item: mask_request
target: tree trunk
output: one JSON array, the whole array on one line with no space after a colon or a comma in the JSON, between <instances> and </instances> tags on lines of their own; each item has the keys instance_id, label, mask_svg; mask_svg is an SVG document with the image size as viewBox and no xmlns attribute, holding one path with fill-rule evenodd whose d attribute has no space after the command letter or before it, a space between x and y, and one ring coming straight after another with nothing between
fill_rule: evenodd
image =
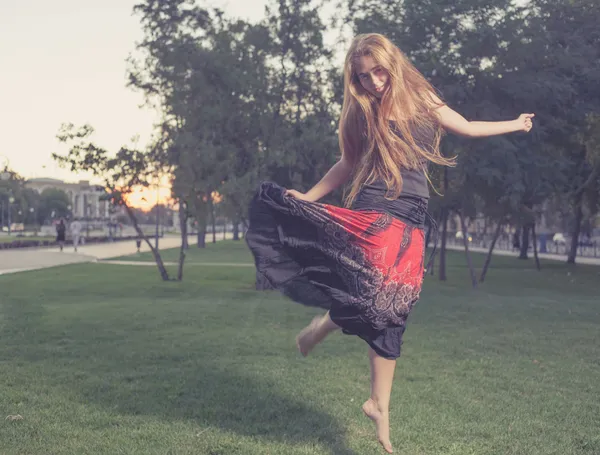
<instances>
[{"instance_id":1,"label":"tree trunk","mask_svg":"<svg viewBox=\"0 0 600 455\"><path fill-rule=\"evenodd\" d=\"M124 207L139 237L143 239L147 243L150 248L153 255L158 268L160 274L163 281L169 281L169 276L167 271L165 267L159 252L152 244L148 238L141 229L138 224L135 215L129 206L124 202Z\"/></svg>"},{"instance_id":2,"label":"tree trunk","mask_svg":"<svg viewBox=\"0 0 600 455\"><path fill-rule=\"evenodd\" d=\"M541 269L540 263L538 255L537 244L537 240L535 228L535 221L531 226L532 239L534 252L534 256L537 270L540 271Z\"/></svg>"},{"instance_id":3,"label":"tree trunk","mask_svg":"<svg viewBox=\"0 0 600 455\"><path fill-rule=\"evenodd\" d=\"M233 230L233 239L234 241L238 241L240 240L239 229L239 220L235 219L234 221Z\"/></svg>"},{"instance_id":4,"label":"tree trunk","mask_svg":"<svg viewBox=\"0 0 600 455\"><path fill-rule=\"evenodd\" d=\"M530 224L524 224L522 228L522 233L521 244L519 259L528 259L529 236L529 230Z\"/></svg>"},{"instance_id":5,"label":"tree trunk","mask_svg":"<svg viewBox=\"0 0 600 455\"><path fill-rule=\"evenodd\" d=\"M480 241L480 246L484 248L485 248L485 240L487 236L488 227L489 221L490 221L488 217L485 217L484 220L483 233L482 237Z\"/></svg>"},{"instance_id":6,"label":"tree trunk","mask_svg":"<svg viewBox=\"0 0 600 455\"><path fill-rule=\"evenodd\" d=\"M567 262L569 264L575 264L575 260L576 258L580 232L583 215L582 207L583 197L583 192L578 192L575 197L574 218L574 224L572 234L570 251L569 252Z\"/></svg>"},{"instance_id":7,"label":"tree trunk","mask_svg":"<svg viewBox=\"0 0 600 455\"><path fill-rule=\"evenodd\" d=\"M185 251L188 247L187 234L187 212L185 209L183 201L179 200L179 214L181 237L181 245L179 259L177 279L178 281L182 281L183 276L183 272L185 257Z\"/></svg>"},{"instance_id":8,"label":"tree trunk","mask_svg":"<svg viewBox=\"0 0 600 455\"><path fill-rule=\"evenodd\" d=\"M242 225L243 223L243 228L241 232L240 233L240 237L244 238L246 233L249 228L249 222L247 218L248 217L241 217Z\"/></svg>"},{"instance_id":9,"label":"tree trunk","mask_svg":"<svg viewBox=\"0 0 600 455\"><path fill-rule=\"evenodd\" d=\"M440 249L439 281L447 281L446 266L446 253L447 231L447 227L450 210L448 206L442 205L441 216L441 222L443 223L441 244ZM449 185L448 178L448 167L444 165L443 170L443 187L444 195L448 190Z\"/></svg>"},{"instance_id":10,"label":"tree trunk","mask_svg":"<svg viewBox=\"0 0 600 455\"><path fill-rule=\"evenodd\" d=\"M223 240L226 240L227 225L227 221L225 218L223 221Z\"/></svg>"},{"instance_id":11,"label":"tree trunk","mask_svg":"<svg viewBox=\"0 0 600 455\"><path fill-rule=\"evenodd\" d=\"M199 224L198 228L197 239L197 247L200 248L205 248L206 246L206 241L205 243L206 237L206 225L204 221L203 223Z\"/></svg>"},{"instance_id":12,"label":"tree trunk","mask_svg":"<svg viewBox=\"0 0 600 455\"><path fill-rule=\"evenodd\" d=\"M180 224L182 218L185 217L186 221L185 225L185 229L186 235L184 236L182 235L182 245L183 243L185 250L189 249L189 236L188 227L189 215L187 209L187 203L184 201L180 201L179 216L180 214ZM183 225L181 228L182 233L183 233ZM180 206L183 205L183 207Z\"/></svg>"},{"instance_id":13,"label":"tree trunk","mask_svg":"<svg viewBox=\"0 0 600 455\"><path fill-rule=\"evenodd\" d=\"M468 237L467 228L463 214L459 212L459 216L463 235L463 243L464 243L466 259L470 274L473 288L477 288L477 280L474 268L471 259L468 244L469 242Z\"/></svg>"},{"instance_id":14,"label":"tree trunk","mask_svg":"<svg viewBox=\"0 0 600 455\"><path fill-rule=\"evenodd\" d=\"M216 228L215 211L213 202L211 201L209 205L210 212L211 214L212 234L212 244L216 243Z\"/></svg>"},{"instance_id":15,"label":"tree trunk","mask_svg":"<svg viewBox=\"0 0 600 455\"><path fill-rule=\"evenodd\" d=\"M431 226L429 227L430 231L426 237L425 251L426 253L429 248L429 244L432 236L434 235L434 231L433 232L434 226L429 225ZM428 269L426 271L425 269L425 274L428 274L432 276L434 275L435 263L435 256L431 257L431 262ZM439 221L440 220L436 220L436 227L438 226L437 221ZM435 235L440 235L436 231Z\"/></svg>"},{"instance_id":16,"label":"tree trunk","mask_svg":"<svg viewBox=\"0 0 600 455\"><path fill-rule=\"evenodd\" d=\"M182 237L182 242L186 250L189 249L189 240L188 236L189 234L187 230L187 223L186 225L186 235L183 239Z\"/></svg>"},{"instance_id":17,"label":"tree trunk","mask_svg":"<svg viewBox=\"0 0 600 455\"><path fill-rule=\"evenodd\" d=\"M442 225L442 231L440 251L439 258L439 281L447 281L446 266L446 253L447 231L447 224L449 212L448 208L444 207L442 210L442 215L441 219Z\"/></svg>"},{"instance_id":18,"label":"tree trunk","mask_svg":"<svg viewBox=\"0 0 600 455\"><path fill-rule=\"evenodd\" d=\"M480 275L479 282L483 283L485 279L492 257L494 248L498 238L499 238L503 224L502 222L499 222L496 228L484 265L482 271Z\"/></svg>"}]
</instances>

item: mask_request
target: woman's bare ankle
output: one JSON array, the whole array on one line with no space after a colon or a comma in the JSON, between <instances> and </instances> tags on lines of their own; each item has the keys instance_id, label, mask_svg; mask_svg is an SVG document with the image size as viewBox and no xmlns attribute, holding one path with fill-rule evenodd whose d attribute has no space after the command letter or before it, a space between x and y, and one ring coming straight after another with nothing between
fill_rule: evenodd
<instances>
[{"instance_id":1,"label":"woman's bare ankle","mask_svg":"<svg viewBox=\"0 0 600 455\"><path fill-rule=\"evenodd\" d=\"M318 341L315 337L315 331L317 328L320 321L320 317L315 317L308 326L301 331L296 338L296 344L301 354L305 357L309 354L318 342Z\"/></svg>"},{"instance_id":2,"label":"woman's bare ankle","mask_svg":"<svg viewBox=\"0 0 600 455\"><path fill-rule=\"evenodd\" d=\"M389 414L389 404L384 404L377 400L376 398L371 397L366 401L369 402L371 407L378 412L387 414L388 412Z\"/></svg>"},{"instance_id":3,"label":"woman's bare ankle","mask_svg":"<svg viewBox=\"0 0 600 455\"><path fill-rule=\"evenodd\" d=\"M390 441L389 430L389 411L382 406L379 406L371 397L363 404L362 409L366 416L370 418L375 424L377 437L382 446L388 453L392 453L393 449Z\"/></svg>"}]
</instances>

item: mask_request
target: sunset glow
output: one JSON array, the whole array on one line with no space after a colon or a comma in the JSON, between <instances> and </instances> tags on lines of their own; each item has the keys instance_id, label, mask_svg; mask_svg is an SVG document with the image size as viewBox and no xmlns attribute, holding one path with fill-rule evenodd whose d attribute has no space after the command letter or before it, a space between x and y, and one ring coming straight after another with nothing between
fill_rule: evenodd
<instances>
[{"instance_id":1,"label":"sunset glow","mask_svg":"<svg viewBox=\"0 0 600 455\"><path fill-rule=\"evenodd\" d=\"M129 205L133 207L148 211L158 203L165 205L173 202L171 199L171 188L167 186L161 186L158 191L156 187L147 187L149 188L140 187L130 194L125 197Z\"/></svg>"}]
</instances>

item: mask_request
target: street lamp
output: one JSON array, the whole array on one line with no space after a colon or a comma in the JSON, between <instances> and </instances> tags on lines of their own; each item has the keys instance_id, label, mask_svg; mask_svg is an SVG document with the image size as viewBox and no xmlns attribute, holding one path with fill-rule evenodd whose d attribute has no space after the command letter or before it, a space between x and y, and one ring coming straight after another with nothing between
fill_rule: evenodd
<instances>
[{"instance_id":1,"label":"street lamp","mask_svg":"<svg viewBox=\"0 0 600 455\"><path fill-rule=\"evenodd\" d=\"M8 170L9 164L10 164L8 158L7 158L2 155L0 155L0 180L6 181L10 179L11 178L11 174Z\"/></svg>"},{"instance_id":2,"label":"street lamp","mask_svg":"<svg viewBox=\"0 0 600 455\"><path fill-rule=\"evenodd\" d=\"M10 196L8 200L9 204L8 202L8 234L10 237L11 233L11 222L12 224L11 217L11 207L15 200L15 198L11 196Z\"/></svg>"},{"instance_id":3,"label":"street lamp","mask_svg":"<svg viewBox=\"0 0 600 455\"><path fill-rule=\"evenodd\" d=\"M34 236L37 232L37 224L34 213L35 212L35 208L33 207L29 207L30 218L32 225L34 228Z\"/></svg>"},{"instance_id":4,"label":"street lamp","mask_svg":"<svg viewBox=\"0 0 600 455\"><path fill-rule=\"evenodd\" d=\"M5 156L0 155L0 180L7 181L11 179L11 173L8 169L9 163L10 165L8 158L4 157ZM14 197L10 196L8 206L8 235L12 234L11 233L11 205L14 201Z\"/></svg>"}]
</instances>

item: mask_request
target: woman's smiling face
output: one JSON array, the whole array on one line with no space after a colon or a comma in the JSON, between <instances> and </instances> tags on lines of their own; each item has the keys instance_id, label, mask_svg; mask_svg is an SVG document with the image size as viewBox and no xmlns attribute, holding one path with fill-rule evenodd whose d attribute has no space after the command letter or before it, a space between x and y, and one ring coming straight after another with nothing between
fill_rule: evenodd
<instances>
[{"instance_id":1,"label":"woman's smiling face","mask_svg":"<svg viewBox=\"0 0 600 455\"><path fill-rule=\"evenodd\" d=\"M386 90L389 84L389 73L370 56L361 56L356 61L356 74L363 88L377 98L381 98L383 94Z\"/></svg>"}]
</instances>

